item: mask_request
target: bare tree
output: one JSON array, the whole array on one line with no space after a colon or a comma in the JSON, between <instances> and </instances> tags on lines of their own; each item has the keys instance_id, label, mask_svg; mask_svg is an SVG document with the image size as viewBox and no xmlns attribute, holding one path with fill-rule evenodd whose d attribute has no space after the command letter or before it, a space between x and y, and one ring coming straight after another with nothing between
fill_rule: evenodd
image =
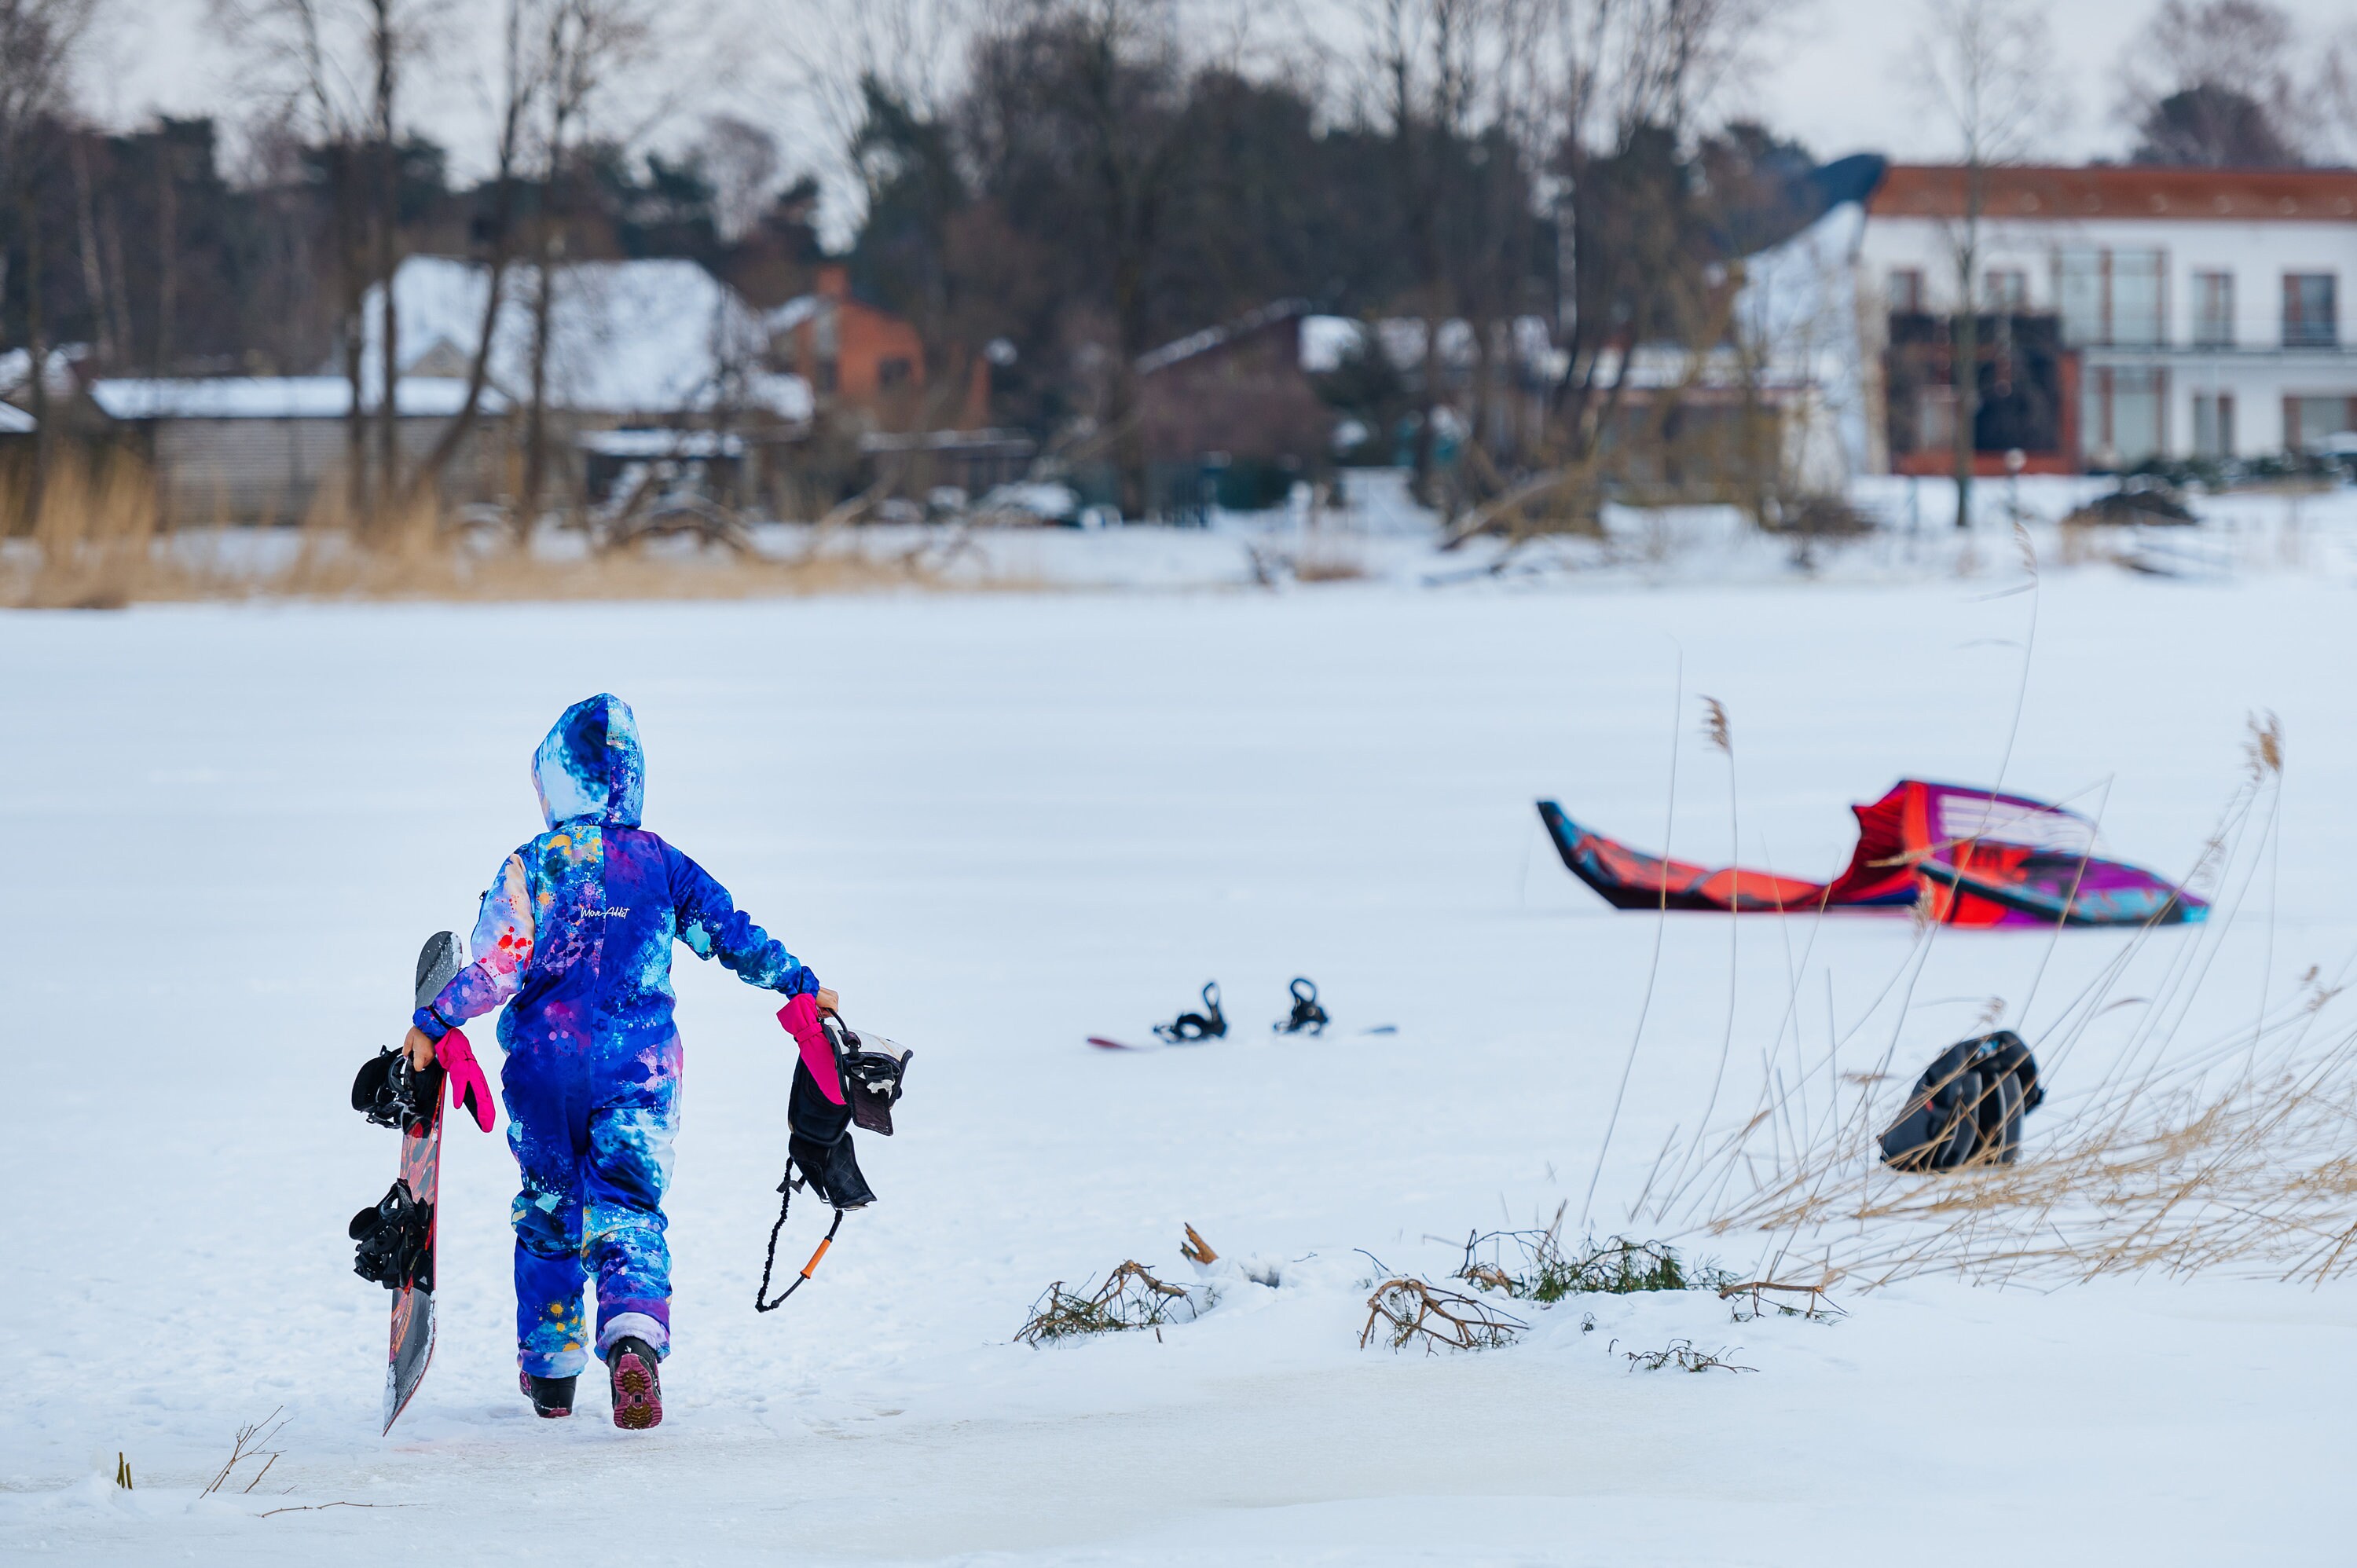
<instances>
[{"instance_id":1,"label":"bare tree","mask_svg":"<svg viewBox=\"0 0 2357 1568\"><path fill-rule=\"evenodd\" d=\"M290 118L317 146L327 167L338 274L342 359L351 398L347 416L347 497L357 517L372 520L398 492L397 310L392 282L398 262L400 222L399 94L404 68L425 50L447 15L446 0L213 0L214 15L261 66L265 91L277 96ZM372 465L367 450L368 392L363 381L363 304L371 283L381 283L378 329L385 349L377 395L376 453Z\"/></svg>"},{"instance_id":2,"label":"bare tree","mask_svg":"<svg viewBox=\"0 0 2357 1568\"><path fill-rule=\"evenodd\" d=\"M2318 55L2313 91L2318 109L2319 149L2326 158L2344 164L2357 164L2357 21L2350 21L2327 38Z\"/></svg>"},{"instance_id":3,"label":"bare tree","mask_svg":"<svg viewBox=\"0 0 2357 1568\"><path fill-rule=\"evenodd\" d=\"M1480 44L1497 12L1482 0L1378 0L1372 18L1372 66L1382 121L1390 134L1394 188L1402 206L1403 237L1418 285L1411 306L1422 321L1422 352L1418 377L1414 473L1418 497L1429 505L1451 500L1435 494L1433 485L1438 414L1445 400L1448 347L1442 340L1458 303L1445 257L1445 185L1462 171L1458 153L1469 136L1481 76Z\"/></svg>"},{"instance_id":4,"label":"bare tree","mask_svg":"<svg viewBox=\"0 0 2357 1568\"><path fill-rule=\"evenodd\" d=\"M38 421L27 510L37 510L45 480L51 434L47 392L47 328L43 312L44 232L37 208L38 173L31 147L45 124L59 117L70 103L71 70L92 18L95 0L0 0L0 179L5 179L24 243L30 413Z\"/></svg>"},{"instance_id":5,"label":"bare tree","mask_svg":"<svg viewBox=\"0 0 2357 1568\"><path fill-rule=\"evenodd\" d=\"M2289 14L2265 0L2167 0L2121 54L2117 116L2138 134L2138 161L2222 166L2280 165L2300 161L2296 144L2312 128L2311 97L2296 84L2292 62L2298 38Z\"/></svg>"},{"instance_id":6,"label":"bare tree","mask_svg":"<svg viewBox=\"0 0 2357 1568\"><path fill-rule=\"evenodd\" d=\"M1538 511L1576 526L1590 521L1609 435L1622 417L1641 349L1668 348L1676 357L1673 374L1652 388L1633 448L1657 448L1729 325L1734 292L1729 278L1703 265L1686 162L1723 88L1748 59L1770 14L1762 0L1512 0L1522 17L1506 25L1507 121L1551 184L1538 192L1539 209L1549 215L1555 253L1554 309L1547 313L1560 367L1548 405L1543 451L1549 473L1475 513L1476 521L1509 501L1518 517Z\"/></svg>"},{"instance_id":7,"label":"bare tree","mask_svg":"<svg viewBox=\"0 0 2357 1568\"><path fill-rule=\"evenodd\" d=\"M768 131L731 114L710 116L694 152L713 187L716 228L722 242L734 242L755 226L775 190L782 164L776 140Z\"/></svg>"},{"instance_id":8,"label":"bare tree","mask_svg":"<svg viewBox=\"0 0 2357 1568\"><path fill-rule=\"evenodd\" d=\"M567 255L568 184L575 177L573 159L616 78L648 50L651 36L648 9L640 0L550 0L544 16L542 52L545 80L538 134L542 198L533 221L533 257L528 403L526 413L524 473L517 522L527 531L533 526L548 489L552 458L549 370L561 270Z\"/></svg>"},{"instance_id":9,"label":"bare tree","mask_svg":"<svg viewBox=\"0 0 2357 1568\"><path fill-rule=\"evenodd\" d=\"M1920 94L1953 135L1963 175L1961 213L1943 224L1955 284L1950 347L1954 393L1953 471L1957 492L1956 528L1968 528L1978 396L1978 277L1989 171L2020 160L2050 111L2050 51L2043 16L2029 0L1926 0L1913 62Z\"/></svg>"},{"instance_id":10,"label":"bare tree","mask_svg":"<svg viewBox=\"0 0 2357 1568\"><path fill-rule=\"evenodd\" d=\"M546 83L548 61L539 50L540 33L533 24L534 0L507 0L502 30L502 65L499 92L500 112L488 236L486 295L461 405L413 476L405 500L411 504L441 482L451 463L477 426L514 258L517 194L524 137ZM393 359L391 333L395 324L389 317L385 323L388 364Z\"/></svg>"},{"instance_id":11,"label":"bare tree","mask_svg":"<svg viewBox=\"0 0 2357 1568\"><path fill-rule=\"evenodd\" d=\"M989 184L993 170L1022 169L1053 183L1072 232L1059 239L1076 268L1073 281L1103 316L1080 349L1092 369L1100 418L1091 446L1111 449L1125 515L1140 516L1148 505L1146 438L1140 413L1140 359L1156 345L1151 279L1179 156L1187 73L1173 11L1165 0L1018 0L995 19L974 46L973 82L963 107L965 148Z\"/></svg>"}]
</instances>

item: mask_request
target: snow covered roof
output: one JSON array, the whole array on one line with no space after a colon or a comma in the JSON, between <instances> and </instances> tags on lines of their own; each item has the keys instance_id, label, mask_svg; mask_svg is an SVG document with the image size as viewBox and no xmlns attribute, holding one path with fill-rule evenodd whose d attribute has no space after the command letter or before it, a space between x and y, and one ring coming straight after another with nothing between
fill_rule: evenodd
<instances>
[{"instance_id":1,"label":"snow covered roof","mask_svg":"<svg viewBox=\"0 0 2357 1568\"><path fill-rule=\"evenodd\" d=\"M89 358L89 344L76 343L53 348L45 358L44 389L50 396L62 397L70 395L74 386L73 367ZM30 350L21 347L0 352L0 395L14 395L30 391Z\"/></svg>"},{"instance_id":2,"label":"snow covered roof","mask_svg":"<svg viewBox=\"0 0 2357 1568\"><path fill-rule=\"evenodd\" d=\"M577 448L596 455L628 460L654 459L707 459L716 456L734 457L741 455L745 446L740 436L706 430L644 429L615 429L582 433L574 440Z\"/></svg>"},{"instance_id":3,"label":"snow covered roof","mask_svg":"<svg viewBox=\"0 0 2357 1568\"><path fill-rule=\"evenodd\" d=\"M350 387L344 376L317 375L291 377L154 378L108 378L91 383L90 397L108 417L122 421L166 419L328 419L343 417L350 408ZM411 376L399 379L395 390L395 410L401 416L451 417L464 406L466 384L461 379ZM497 391L486 386L479 404L484 413L504 413L508 403ZM378 407L375 381L364 388L363 409Z\"/></svg>"},{"instance_id":4,"label":"snow covered roof","mask_svg":"<svg viewBox=\"0 0 2357 1568\"><path fill-rule=\"evenodd\" d=\"M1426 353L1426 323L1416 317L1388 317L1371 324L1350 317L1309 316L1302 320L1301 368L1311 374L1332 372L1365 340L1371 325L1386 358L1396 370L1407 371L1422 365ZM1528 315L1516 317L1511 324L1512 343L1520 363L1552 379L1562 374L1562 352L1553 345L1544 318ZM1439 359L1449 369L1461 370L1473 365L1475 346L1472 326L1463 319L1452 318L1440 323L1438 334Z\"/></svg>"},{"instance_id":5,"label":"snow covered roof","mask_svg":"<svg viewBox=\"0 0 2357 1568\"><path fill-rule=\"evenodd\" d=\"M1216 348L1274 323L1306 315L1310 310L1307 300L1285 299L1262 306L1229 322L1205 328L1140 355L1135 367L1139 374L1149 374Z\"/></svg>"},{"instance_id":6,"label":"snow covered roof","mask_svg":"<svg viewBox=\"0 0 2357 1568\"><path fill-rule=\"evenodd\" d=\"M814 293L797 296L772 309L764 317L764 327L772 335L786 332L821 314L835 302L825 296Z\"/></svg>"},{"instance_id":7,"label":"snow covered roof","mask_svg":"<svg viewBox=\"0 0 2357 1568\"><path fill-rule=\"evenodd\" d=\"M799 378L759 371L769 337L760 317L737 295L693 261L660 260L574 263L554 270L548 367L551 403L568 411L608 414L671 413L707 410L726 403L766 409L790 421L810 416L811 391ZM440 369L452 350L471 357L479 340L489 285L488 267L458 259L418 256L404 261L393 279L398 336L396 360L406 368L435 353ZM511 267L492 334L489 378L518 403L526 400L531 383L533 306L541 285L536 267ZM376 364L383 350L376 289L365 309L364 363Z\"/></svg>"}]
</instances>

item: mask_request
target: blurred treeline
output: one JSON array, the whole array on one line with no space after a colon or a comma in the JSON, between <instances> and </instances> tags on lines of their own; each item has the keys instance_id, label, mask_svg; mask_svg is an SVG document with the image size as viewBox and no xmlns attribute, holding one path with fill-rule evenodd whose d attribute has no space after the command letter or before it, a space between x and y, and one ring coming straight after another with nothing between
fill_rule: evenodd
<instances>
[{"instance_id":1,"label":"blurred treeline","mask_svg":"<svg viewBox=\"0 0 2357 1568\"><path fill-rule=\"evenodd\" d=\"M858 292L917 327L931 381L952 386L978 355L991 363L991 420L1056 440L1102 430L1135 511L1139 356L1280 298L1340 316L1420 325L1428 344L1450 323L1471 360L1457 393L1383 353L1346 363L1329 389L1375 433L1406 432L1419 475L1429 468L1445 397L1492 458L1469 473L1468 502L1506 489L1508 473L1579 468L1609 424L1631 343L1708 346L1729 336L1730 259L1798 224L1791 193L1808 156L1759 126L1717 122L1709 108L1766 13L1751 0L1370 0L1345 46L1217 46L1165 0L938 0L925 9L932 70L873 42L893 16L913 48L910 4L877 0L754 48L812 49L802 70L836 107L828 136L795 141L743 115L699 113L694 91L625 112L628 87L686 69L692 14L643 0L500 0L486 81L493 144L456 158L414 109L420 82L456 65L432 36L454 13L430 0L214 0L210 15L254 67L233 170L213 120L163 121L131 133L96 129L73 95L70 45L92 26L91 0L0 0L0 342L88 345L88 372L359 374L364 300L409 253L548 266L597 257L692 257L762 308L807 289L821 260L821 190L855 192L856 211L833 226Z\"/></svg>"}]
</instances>

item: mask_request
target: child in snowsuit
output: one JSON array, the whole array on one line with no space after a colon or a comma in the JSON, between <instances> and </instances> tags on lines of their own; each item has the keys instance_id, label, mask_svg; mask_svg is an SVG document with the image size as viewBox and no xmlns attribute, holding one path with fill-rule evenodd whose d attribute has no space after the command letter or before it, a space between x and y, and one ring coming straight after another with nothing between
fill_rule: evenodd
<instances>
[{"instance_id":1,"label":"child in snowsuit","mask_svg":"<svg viewBox=\"0 0 2357 1568\"><path fill-rule=\"evenodd\" d=\"M640 827L644 766L632 713L619 698L602 693L570 706L534 753L533 770L547 829L509 856L483 899L465 966L414 1019L405 1046L420 1066L461 1023L507 1004L496 1033L506 1053L500 1079L522 1185L512 1208L521 1384L542 1416L568 1415L590 1344L607 1363L618 1426L651 1427L662 1420L658 1363L670 1348L669 1261L662 1201L671 1173L682 1064L669 972L673 940L789 999L781 1017L808 1051L818 1040L817 1008L834 1004L805 966L735 907L727 891L662 838ZM584 1280L595 1275L598 1307L594 1339L583 1322Z\"/></svg>"}]
</instances>

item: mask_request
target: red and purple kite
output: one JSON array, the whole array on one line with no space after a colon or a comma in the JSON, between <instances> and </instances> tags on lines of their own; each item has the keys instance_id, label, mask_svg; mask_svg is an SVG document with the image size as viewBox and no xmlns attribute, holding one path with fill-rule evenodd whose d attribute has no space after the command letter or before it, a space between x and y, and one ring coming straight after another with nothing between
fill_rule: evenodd
<instances>
[{"instance_id":1,"label":"red and purple kite","mask_svg":"<svg viewBox=\"0 0 2357 1568\"><path fill-rule=\"evenodd\" d=\"M1924 906L1932 919L1968 927L2034 925L2119 926L2198 922L2209 912L2205 900L2143 869L2096 856L2093 823L2073 812L2029 798L1906 779L1874 803L1855 805L1860 837L1847 867L1831 882L1817 883L1743 867L1713 868L1648 855L1578 825L1553 800L1538 801L1539 812L1567 869L1617 908L1805 913L1825 908Z\"/></svg>"}]
</instances>

